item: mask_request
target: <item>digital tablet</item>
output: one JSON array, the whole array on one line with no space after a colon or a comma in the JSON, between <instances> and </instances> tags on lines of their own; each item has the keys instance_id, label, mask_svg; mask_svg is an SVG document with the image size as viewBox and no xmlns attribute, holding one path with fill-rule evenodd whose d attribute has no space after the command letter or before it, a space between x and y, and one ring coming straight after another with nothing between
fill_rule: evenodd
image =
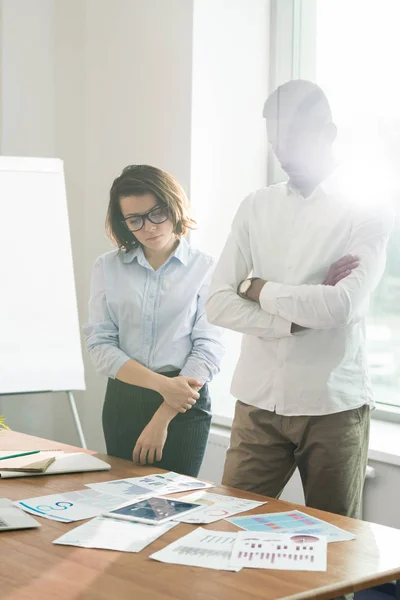
<instances>
[{"instance_id":1,"label":"digital tablet","mask_svg":"<svg viewBox=\"0 0 400 600\"><path fill-rule=\"evenodd\" d=\"M160 497L151 497L144 500L104 513L103 516L155 525L162 524L179 516L185 515L205 507L202 504L187 502Z\"/></svg>"}]
</instances>

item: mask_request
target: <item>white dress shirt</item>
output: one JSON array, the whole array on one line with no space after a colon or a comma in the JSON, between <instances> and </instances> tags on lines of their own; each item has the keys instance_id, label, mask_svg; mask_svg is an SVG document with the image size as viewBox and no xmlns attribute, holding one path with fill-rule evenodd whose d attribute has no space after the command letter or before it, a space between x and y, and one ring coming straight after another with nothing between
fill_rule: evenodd
<instances>
[{"instance_id":1,"label":"white dress shirt","mask_svg":"<svg viewBox=\"0 0 400 600\"><path fill-rule=\"evenodd\" d=\"M389 211L367 210L344 195L340 189L340 171L327 178L307 199L284 183L257 191L244 200L234 220L231 232L214 273L207 305L207 316L212 323L243 333L241 354L232 383L232 394L245 403L283 415L324 415L360 407L373 402L366 357L365 319L371 294L382 276L385 263L387 241L393 224L393 216ZM331 264L347 254L358 256L361 265L335 287L321 285ZM238 284L251 274L268 281L261 293L259 304L237 296ZM292 322L309 329L303 332L291 335Z\"/></svg>"}]
</instances>

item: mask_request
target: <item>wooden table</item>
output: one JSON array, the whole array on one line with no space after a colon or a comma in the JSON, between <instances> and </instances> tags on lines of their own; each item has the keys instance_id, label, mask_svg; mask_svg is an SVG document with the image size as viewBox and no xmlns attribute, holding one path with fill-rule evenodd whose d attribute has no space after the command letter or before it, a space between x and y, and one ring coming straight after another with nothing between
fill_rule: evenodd
<instances>
[{"instance_id":1,"label":"wooden table","mask_svg":"<svg viewBox=\"0 0 400 600\"><path fill-rule=\"evenodd\" d=\"M138 554L53 545L53 540L83 522L67 524L39 518L42 527L36 530L6 532L0 533L0 600L263 600L288 598L292 600L333 598L343 594L400 579L400 530L351 519L268 498L268 504L252 511L253 514L298 509L323 519L355 534L357 539L348 542L330 543L328 547L328 572L304 572L246 569L236 573L166 564L150 560L149 555L191 531L194 526L181 524ZM134 467L131 462L99 455L113 466L111 472L86 473L0 480L0 496L15 500L80 489L87 483L154 473L157 469ZM262 501L262 496L220 486L211 491ZM204 527L217 530L237 530L234 526L223 520ZM13 434L16 448L23 448L21 434ZM42 447L64 447L64 445L41 440ZM0 450L7 439L0 434Z\"/></svg>"},{"instance_id":2,"label":"wooden table","mask_svg":"<svg viewBox=\"0 0 400 600\"><path fill-rule=\"evenodd\" d=\"M91 454L96 454L96 452L78 447L33 436L9 430L0 430L0 450L53 450L58 449L68 453L75 452L83 452Z\"/></svg>"}]
</instances>

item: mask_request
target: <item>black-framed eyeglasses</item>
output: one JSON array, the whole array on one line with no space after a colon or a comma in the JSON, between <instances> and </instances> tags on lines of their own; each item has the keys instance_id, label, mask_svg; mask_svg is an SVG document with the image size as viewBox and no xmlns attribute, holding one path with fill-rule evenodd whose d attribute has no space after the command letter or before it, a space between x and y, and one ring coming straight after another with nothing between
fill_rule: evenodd
<instances>
[{"instance_id":1,"label":"black-framed eyeglasses","mask_svg":"<svg viewBox=\"0 0 400 600\"><path fill-rule=\"evenodd\" d=\"M136 232L140 230L144 227L146 219L153 224L160 224L164 222L168 219L168 215L166 209L160 206L156 206L146 213L141 215L128 216L128 217L123 219L122 221L132 233Z\"/></svg>"}]
</instances>

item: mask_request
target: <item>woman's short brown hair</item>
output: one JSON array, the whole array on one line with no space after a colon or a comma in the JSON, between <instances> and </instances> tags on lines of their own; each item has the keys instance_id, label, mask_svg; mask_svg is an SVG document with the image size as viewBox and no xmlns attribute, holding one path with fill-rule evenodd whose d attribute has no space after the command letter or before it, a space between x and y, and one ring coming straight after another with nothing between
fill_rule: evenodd
<instances>
[{"instance_id":1,"label":"woman's short brown hair","mask_svg":"<svg viewBox=\"0 0 400 600\"><path fill-rule=\"evenodd\" d=\"M110 190L110 197L106 220L106 231L113 242L121 249L128 251L140 245L133 233L129 231L124 222L120 206L120 199L129 196L141 196L149 193L154 196L158 204L166 209L169 218L173 225L175 234L179 237L185 236L188 229L194 229L195 221L189 216L189 203L185 192L177 180L168 173L155 167L147 165L131 165L124 168L120 176L115 179Z\"/></svg>"}]
</instances>

